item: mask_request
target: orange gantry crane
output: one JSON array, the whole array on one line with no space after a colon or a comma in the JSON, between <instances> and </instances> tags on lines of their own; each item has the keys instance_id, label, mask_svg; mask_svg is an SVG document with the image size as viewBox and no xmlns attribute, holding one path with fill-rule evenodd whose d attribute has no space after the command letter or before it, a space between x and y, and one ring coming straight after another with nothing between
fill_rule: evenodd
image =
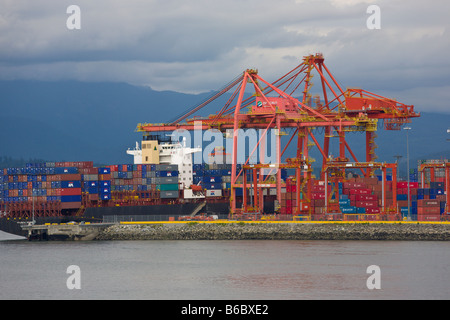
<instances>
[{"instance_id":1,"label":"orange gantry crane","mask_svg":"<svg viewBox=\"0 0 450 320\"><path fill-rule=\"evenodd\" d=\"M403 124L411 122L411 118L420 116L411 105L404 104L361 89L351 89L343 90L325 64L323 54L305 56L300 64L277 80L271 83L262 78L255 69L248 69L202 103L189 109L171 122L160 124L139 123L136 130L145 134L159 132L172 132L179 129L191 131L215 129L224 133L231 129L233 142L231 188L231 213L242 213L243 209L236 207L236 188L242 188L242 184L237 183L238 177L243 175L243 170L237 171L238 131L242 129L260 129L262 133L253 150L243 164L248 166L250 158L257 149L265 146L268 130L276 130L276 165L281 168L281 159L290 143L296 138L297 142L296 158L304 165L308 167L310 138L318 149L322 157L322 177L326 174L324 170L329 160L330 140L333 136L339 139L339 155L333 161L347 162L346 151L352 157L354 162L359 162L346 140L346 133L355 131L366 132L366 162L372 162L376 159L374 142L379 121L383 121L385 130L399 130ZM214 114L202 117L194 116L197 112L228 92L228 99L221 109ZM281 173L278 169L276 177L277 200L281 200ZM312 78L318 74L320 86L318 92L312 97L311 90L313 85ZM325 131L322 145L314 134L314 128L321 128ZM288 130L292 133L283 149L280 141L284 130ZM296 176L301 172L306 179L308 170L303 170L300 166L296 166ZM366 177L373 175L372 167L367 166L365 171L361 169ZM264 163L264 157L260 155L260 162ZM251 87L252 95L248 95Z\"/></svg>"}]
</instances>

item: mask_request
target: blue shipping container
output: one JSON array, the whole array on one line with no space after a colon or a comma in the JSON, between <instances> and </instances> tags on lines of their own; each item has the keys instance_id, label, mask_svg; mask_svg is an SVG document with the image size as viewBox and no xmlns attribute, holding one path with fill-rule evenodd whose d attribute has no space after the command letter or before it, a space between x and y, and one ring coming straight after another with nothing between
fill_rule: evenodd
<instances>
[{"instance_id":1,"label":"blue shipping container","mask_svg":"<svg viewBox=\"0 0 450 320\"><path fill-rule=\"evenodd\" d=\"M408 195L406 194L397 194L397 200L402 201L407 201L408 199Z\"/></svg>"},{"instance_id":2,"label":"blue shipping container","mask_svg":"<svg viewBox=\"0 0 450 320\"><path fill-rule=\"evenodd\" d=\"M111 172L109 167L105 167L103 168L98 168L98 173L101 174L110 174Z\"/></svg>"},{"instance_id":3,"label":"blue shipping container","mask_svg":"<svg viewBox=\"0 0 450 320\"><path fill-rule=\"evenodd\" d=\"M362 207L357 207L356 210L357 214L358 213L364 214L366 212L366 208Z\"/></svg>"},{"instance_id":4,"label":"blue shipping container","mask_svg":"<svg viewBox=\"0 0 450 320\"><path fill-rule=\"evenodd\" d=\"M111 185L111 181L109 180L103 180L105 181L100 181L98 184L99 187L110 187Z\"/></svg>"},{"instance_id":5,"label":"blue shipping container","mask_svg":"<svg viewBox=\"0 0 450 320\"><path fill-rule=\"evenodd\" d=\"M222 177L220 176L204 176L203 178L203 182L208 183L218 183L222 182Z\"/></svg>"},{"instance_id":6,"label":"blue shipping container","mask_svg":"<svg viewBox=\"0 0 450 320\"><path fill-rule=\"evenodd\" d=\"M86 184L84 185L88 185L90 187L98 187L99 183L98 185L98 181L89 181L84 183Z\"/></svg>"},{"instance_id":7,"label":"blue shipping container","mask_svg":"<svg viewBox=\"0 0 450 320\"><path fill-rule=\"evenodd\" d=\"M61 188L81 188L81 181L77 180L73 181L61 181Z\"/></svg>"},{"instance_id":8,"label":"blue shipping container","mask_svg":"<svg viewBox=\"0 0 450 320\"><path fill-rule=\"evenodd\" d=\"M103 187L99 188L100 193L103 194L111 193L111 187Z\"/></svg>"},{"instance_id":9,"label":"blue shipping container","mask_svg":"<svg viewBox=\"0 0 450 320\"><path fill-rule=\"evenodd\" d=\"M88 193L91 194L95 194L99 193L99 191L98 187L89 187L88 189Z\"/></svg>"},{"instance_id":10,"label":"blue shipping container","mask_svg":"<svg viewBox=\"0 0 450 320\"><path fill-rule=\"evenodd\" d=\"M356 207L352 207L353 206L349 207L340 207L341 211L343 214L346 213L356 213Z\"/></svg>"},{"instance_id":11,"label":"blue shipping container","mask_svg":"<svg viewBox=\"0 0 450 320\"><path fill-rule=\"evenodd\" d=\"M82 196L80 195L71 195L69 196L61 196L61 202L81 202L81 200Z\"/></svg>"},{"instance_id":12,"label":"blue shipping container","mask_svg":"<svg viewBox=\"0 0 450 320\"><path fill-rule=\"evenodd\" d=\"M178 176L178 171L156 171L156 177L173 177Z\"/></svg>"},{"instance_id":13,"label":"blue shipping container","mask_svg":"<svg viewBox=\"0 0 450 320\"><path fill-rule=\"evenodd\" d=\"M78 168L74 167L56 167L55 170L55 174L77 174L79 173Z\"/></svg>"},{"instance_id":14,"label":"blue shipping container","mask_svg":"<svg viewBox=\"0 0 450 320\"><path fill-rule=\"evenodd\" d=\"M222 184L220 183L212 183L204 182L202 185L203 188L208 189L222 189Z\"/></svg>"},{"instance_id":15,"label":"blue shipping container","mask_svg":"<svg viewBox=\"0 0 450 320\"><path fill-rule=\"evenodd\" d=\"M109 194L107 193L103 193L105 194L101 194L101 200L111 200L111 196L110 192Z\"/></svg>"}]
</instances>

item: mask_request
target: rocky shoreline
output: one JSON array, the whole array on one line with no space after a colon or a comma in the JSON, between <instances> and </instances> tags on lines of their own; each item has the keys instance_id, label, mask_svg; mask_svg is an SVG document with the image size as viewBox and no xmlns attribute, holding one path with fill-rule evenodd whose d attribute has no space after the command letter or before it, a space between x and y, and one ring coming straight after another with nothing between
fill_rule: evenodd
<instances>
[{"instance_id":1,"label":"rocky shoreline","mask_svg":"<svg viewBox=\"0 0 450 320\"><path fill-rule=\"evenodd\" d=\"M395 223L391 224L377 223L249 223L217 223L211 224L191 222L179 224L157 224L113 225L101 231L95 240L383 240L390 241L394 240L401 241L450 241L450 224L442 224Z\"/></svg>"}]
</instances>

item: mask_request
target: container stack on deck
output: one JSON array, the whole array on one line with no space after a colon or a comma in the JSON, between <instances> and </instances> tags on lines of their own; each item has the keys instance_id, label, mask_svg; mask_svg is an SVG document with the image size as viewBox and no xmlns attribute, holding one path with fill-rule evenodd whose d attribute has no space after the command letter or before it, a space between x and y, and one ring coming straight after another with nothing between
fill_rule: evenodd
<instances>
[{"instance_id":1,"label":"container stack on deck","mask_svg":"<svg viewBox=\"0 0 450 320\"><path fill-rule=\"evenodd\" d=\"M147 192L146 198L171 201L178 199L183 193L179 191L178 165L134 165L126 164L95 167L91 161L83 162L63 162L29 163L23 168L8 168L0 171L0 212L15 212L16 217L30 213L34 201L37 210L41 209L44 215L53 215L60 214L62 210L77 210L91 202L101 206L110 204L127 192L135 198L144 197L143 192ZM438 221L447 215L444 177L438 177L431 182L419 182L417 170L410 171L409 196L410 201L408 207L408 182L399 181L396 188L398 209L404 218L408 216L421 221ZM377 215L382 212L382 183L380 176L373 178L351 178L327 187L328 203L338 203L341 214L354 214ZM317 216L326 214L325 199L325 181L312 180L311 201L308 206L304 193L300 193L300 199L297 199L297 187L295 181L287 177L287 172L283 169L282 178L285 183L281 189L280 214L291 215L298 213L300 200L304 200L301 209ZM202 185L206 198L219 198L227 200L231 184L231 165L223 164L195 164L193 168L193 183ZM385 205L392 206L392 177L387 176ZM270 201L276 199L276 188L263 188L264 197ZM250 170L247 176L248 187L252 185L253 178ZM236 196L242 198L242 188L236 188ZM251 188L248 195L253 196ZM242 182L242 176L237 180Z\"/></svg>"},{"instance_id":2,"label":"container stack on deck","mask_svg":"<svg viewBox=\"0 0 450 320\"><path fill-rule=\"evenodd\" d=\"M2 170L3 175L0 175L0 201L5 204L30 203L34 202L38 203L57 202L61 202L61 209L71 209L80 207L82 199L82 181L79 169L92 167L92 162L48 162L39 164L29 163L23 168L7 168Z\"/></svg>"}]
</instances>

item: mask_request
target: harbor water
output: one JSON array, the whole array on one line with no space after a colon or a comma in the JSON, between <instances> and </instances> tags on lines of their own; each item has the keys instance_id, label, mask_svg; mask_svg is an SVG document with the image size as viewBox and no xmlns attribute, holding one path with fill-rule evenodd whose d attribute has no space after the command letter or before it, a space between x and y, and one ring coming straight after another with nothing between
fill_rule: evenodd
<instances>
[{"instance_id":1,"label":"harbor water","mask_svg":"<svg viewBox=\"0 0 450 320\"><path fill-rule=\"evenodd\" d=\"M0 284L0 299L85 299L224 300L234 299L245 300L358 299L450 299L450 243L429 241L277 241L268 240L194 241L102 241L80 242L30 242L23 240L8 240L4 233L0 233ZM368 280L374 274L368 266L378 266L378 288L369 289ZM70 266L77 266L79 288L69 288L69 280L74 274Z\"/></svg>"}]
</instances>

